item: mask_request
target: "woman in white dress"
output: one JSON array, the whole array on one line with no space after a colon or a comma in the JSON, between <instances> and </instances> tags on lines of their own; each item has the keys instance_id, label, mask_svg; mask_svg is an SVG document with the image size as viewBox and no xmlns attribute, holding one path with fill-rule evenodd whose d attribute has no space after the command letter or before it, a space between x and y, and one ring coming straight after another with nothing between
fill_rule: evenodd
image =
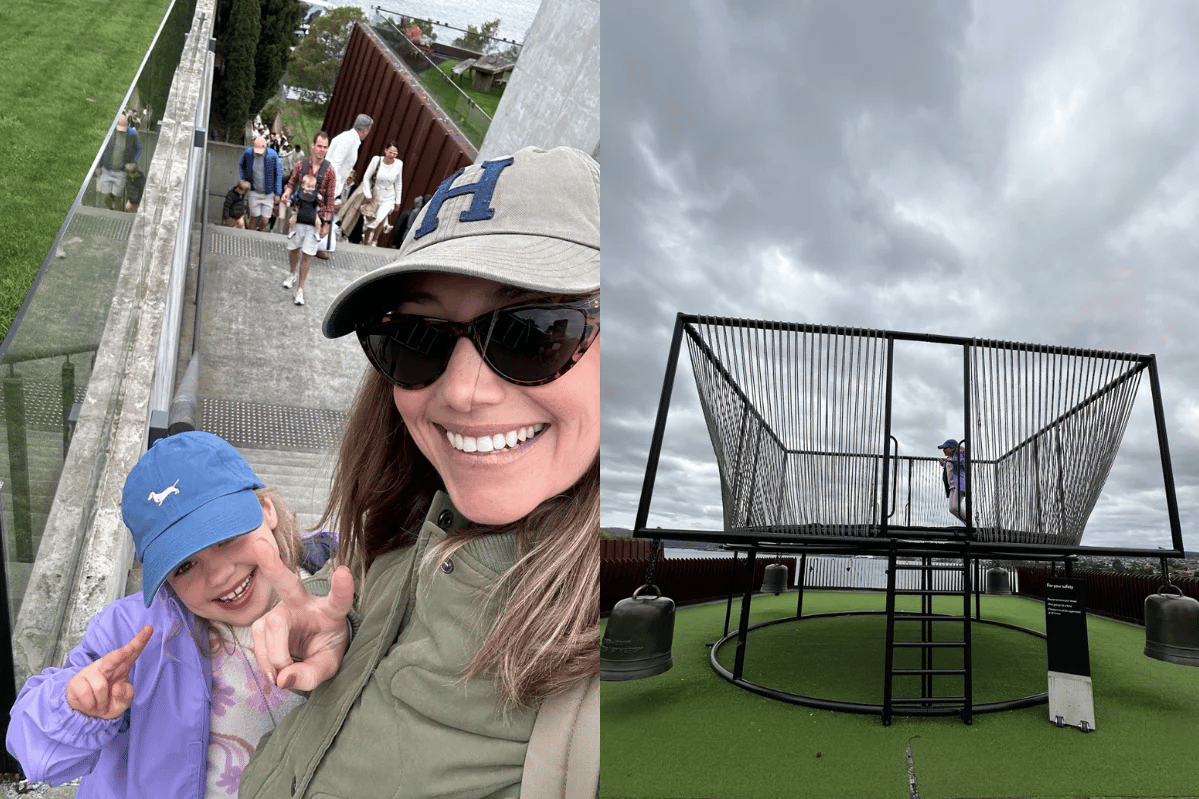
<instances>
[{"instance_id":1,"label":"woman in white dress","mask_svg":"<svg viewBox=\"0 0 1199 799\"><path fill-rule=\"evenodd\" d=\"M399 203L402 193L401 185L403 162L398 159L398 147L394 141L386 146L382 157L374 156L367 168L363 182L363 193L367 201L377 199L377 209L373 217L368 217L364 212L363 245L377 246L379 236L392 211Z\"/></svg>"}]
</instances>

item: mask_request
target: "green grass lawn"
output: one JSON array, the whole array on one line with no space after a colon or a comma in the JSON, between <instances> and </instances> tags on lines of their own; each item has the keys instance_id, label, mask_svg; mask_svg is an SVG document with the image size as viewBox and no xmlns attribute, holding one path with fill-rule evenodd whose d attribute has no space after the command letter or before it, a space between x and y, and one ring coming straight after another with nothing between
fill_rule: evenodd
<instances>
[{"instance_id":1,"label":"green grass lawn","mask_svg":"<svg viewBox=\"0 0 1199 799\"><path fill-rule=\"evenodd\" d=\"M975 716L970 726L953 717L897 717L889 728L876 716L832 712L771 700L733 686L710 669L707 644L723 635L724 603L678 610L673 645L673 669L645 680L602 684L602 797L670 799L727 799L909 797L906 753L910 747L920 797L1033 797L1040 799L1075 797L1199 797L1199 670L1145 658L1143 629L1094 617L1088 621L1096 730L1088 734L1049 722L1047 705ZM882 702L882 616L771 625L749 633L745 679L797 693L851 701ZM975 702L1014 698L1047 691L1044 640L991 625L975 625ZM983 617L1043 631L1045 611L1040 603L1017 597L983 597ZM804 613L883 608L883 594L807 592ZM754 598L751 623L794 615L795 593ZM731 670L735 640L720 649L719 660ZM734 603L733 625L740 610Z\"/></svg>"},{"instance_id":2,"label":"green grass lawn","mask_svg":"<svg viewBox=\"0 0 1199 799\"><path fill-rule=\"evenodd\" d=\"M312 140L318 131L322 130L328 107L328 103L299 102L298 106L299 110L299 124L302 132L301 139L303 143L304 154L310 154ZM331 138L341 131L325 131Z\"/></svg>"},{"instance_id":3,"label":"green grass lawn","mask_svg":"<svg viewBox=\"0 0 1199 799\"><path fill-rule=\"evenodd\" d=\"M452 70L459 62L455 60L448 60L438 65L438 69L452 81L464 92L489 116L494 118L500 100L503 94L502 85L496 84L486 92L477 91L470 88L471 82L469 71L460 78L455 78L452 74Z\"/></svg>"},{"instance_id":4,"label":"green grass lawn","mask_svg":"<svg viewBox=\"0 0 1199 799\"><path fill-rule=\"evenodd\" d=\"M5 0L0 6L0 27L6 32L0 52L0 110L0 139L4 147L4 168L0 170L0 314L0 338L7 331L52 244L124 97L169 5L169 0L122 0L118 5L90 0Z\"/></svg>"},{"instance_id":5,"label":"green grass lawn","mask_svg":"<svg viewBox=\"0 0 1199 799\"><path fill-rule=\"evenodd\" d=\"M469 77L455 78L450 71L459 61L447 60L438 66L439 74L430 69L420 73L419 77L422 84L446 113L450 115L464 135L479 147L489 127L489 121L473 110L462 96L463 91L488 117L493 118L503 93L498 85L485 92L471 90Z\"/></svg>"},{"instance_id":6,"label":"green grass lawn","mask_svg":"<svg viewBox=\"0 0 1199 799\"><path fill-rule=\"evenodd\" d=\"M284 128L293 144L301 144L305 155L310 153L312 140L317 132L322 130L328 107L328 102L321 103L292 100L271 100L261 112L263 121L269 125L273 124L276 114L281 114ZM337 133L326 131L331 138Z\"/></svg>"}]
</instances>

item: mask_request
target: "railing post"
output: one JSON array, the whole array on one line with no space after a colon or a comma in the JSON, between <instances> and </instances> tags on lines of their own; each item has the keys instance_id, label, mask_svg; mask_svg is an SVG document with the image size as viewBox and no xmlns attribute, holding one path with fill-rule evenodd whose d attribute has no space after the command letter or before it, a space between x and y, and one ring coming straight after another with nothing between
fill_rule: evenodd
<instances>
[{"instance_id":1,"label":"railing post","mask_svg":"<svg viewBox=\"0 0 1199 799\"><path fill-rule=\"evenodd\" d=\"M75 370L74 365L67 356L64 361L61 372L62 393L61 398L63 433L63 453L64 459L69 446L72 429L71 422L75 391Z\"/></svg>"},{"instance_id":2,"label":"railing post","mask_svg":"<svg viewBox=\"0 0 1199 799\"><path fill-rule=\"evenodd\" d=\"M15 702L16 697L15 672L9 594L7 579L8 561L6 553L2 502L0 502L0 672L0 707L11 708ZM0 749L0 768L9 773L22 773L16 760L4 749ZM6 740L9 713L0 714L4 735ZM0 480L0 488L4 484Z\"/></svg>"},{"instance_id":3,"label":"railing post","mask_svg":"<svg viewBox=\"0 0 1199 799\"><path fill-rule=\"evenodd\" d=\"M3 378L3 392L6 418L14 525L14 557L18 562L33 562L32 521L28 457L26 436L23 382L21 376L12 371Z\"/></svg>"}]
</instances>

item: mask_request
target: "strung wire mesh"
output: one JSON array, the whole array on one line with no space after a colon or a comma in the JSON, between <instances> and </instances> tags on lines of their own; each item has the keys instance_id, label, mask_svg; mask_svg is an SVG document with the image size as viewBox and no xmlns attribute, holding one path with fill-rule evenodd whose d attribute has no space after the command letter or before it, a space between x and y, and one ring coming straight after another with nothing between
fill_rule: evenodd
<instances>
[{"instance_id":1,"label":"strung wire mesh","mask_svg":"<svg viewBox=\"0 0 1199 799\"><path fill-rule=\"evenodd\" d=\"M809 534L858 537L876 534L879 525L887 342L880 332L864 330L811 328L700 318L686 326L692 365L721 476L726 529L797 529Z\"/></svg>"},{"instance_id":2,"label":"strung wire mesh","mask_svg":"<svg viewBox=\"0 0 1199 799\"><path fill-rule=\"evenodd\" d=\"M947 526L964 529L964 525L951 516L948 510L944 467L938 458L930 457L902 456L894 460L891 479L894 513L890 518L890 524L900 527L925 528L942 528ZM977 475L979 464L972 460L971 465Z\"/></svg>"},{"instance_id":3,"label":"strung wire mesh","mask_svg":"<svg viewBox=\"0 0 1199 799\"><path fill-rule=\"evenodd\" d=\"M936 457L885 457L888 348L903 333L694 317L685 326L692 365L721 480L726 530L854 537L878 536L884 517L891 527L916 530L961 527L947 512L944 468ZM1129 419L1147 357L1000 342L944 338L946 344L965 348L969 365L970 430L964 441L970 468L970 504L977 540L1076 546L1107 478ZM883 495L883 468L890 469Z\"/></svg>"},{"instance_id":4,"label":"strung wire mesh","mask_svg":"<svg viewBox=\"0 0 1199 799\"><path fill-rule=\"evenodd\" d=\"M1135 355L974 341L970 358L972 430L971 449L976 458L971 476L978 538L985 540L1077 546L1111 468L1130 417L1146 359Z\"/></svg>"}]
</instances>

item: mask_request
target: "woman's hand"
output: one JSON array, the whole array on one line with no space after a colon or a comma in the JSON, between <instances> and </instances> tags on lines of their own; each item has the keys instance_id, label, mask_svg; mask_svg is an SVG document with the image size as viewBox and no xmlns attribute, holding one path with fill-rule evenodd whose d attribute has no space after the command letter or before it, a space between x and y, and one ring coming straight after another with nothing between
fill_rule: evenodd
<instances>
[{"instance_id":1,"label":"woman's hand","mask_svg":"<svg viewBox=\"0 0 1199 799\"><path fill-rule=\"evenodd\" d=\"M254 543L260 573L279 596L280 602L252 625L255 658L265 675L280 689L311 690L337 673L350 641L350 631L347 618L353 604L353 579L347 566L339 566L331 575L330 592L327 596L311 596L297 575L283 564L277 552L265 540Z\"/></svg>"},{"instance_id":2,"label":"woman's hand","mask_svg":"<svg viewBox=\"0 0 1199 799\"><path fill-rule=\"evenodd\" d=\"M124 713L130 706L134 697L134 689L129 679L130 669L149 641L154 629L148 625L141 629L129 643L105 655L85 667L68 682L66 689L66 699L71 708L92 718L113 719Z\"/></svg>"}]
</instances>

